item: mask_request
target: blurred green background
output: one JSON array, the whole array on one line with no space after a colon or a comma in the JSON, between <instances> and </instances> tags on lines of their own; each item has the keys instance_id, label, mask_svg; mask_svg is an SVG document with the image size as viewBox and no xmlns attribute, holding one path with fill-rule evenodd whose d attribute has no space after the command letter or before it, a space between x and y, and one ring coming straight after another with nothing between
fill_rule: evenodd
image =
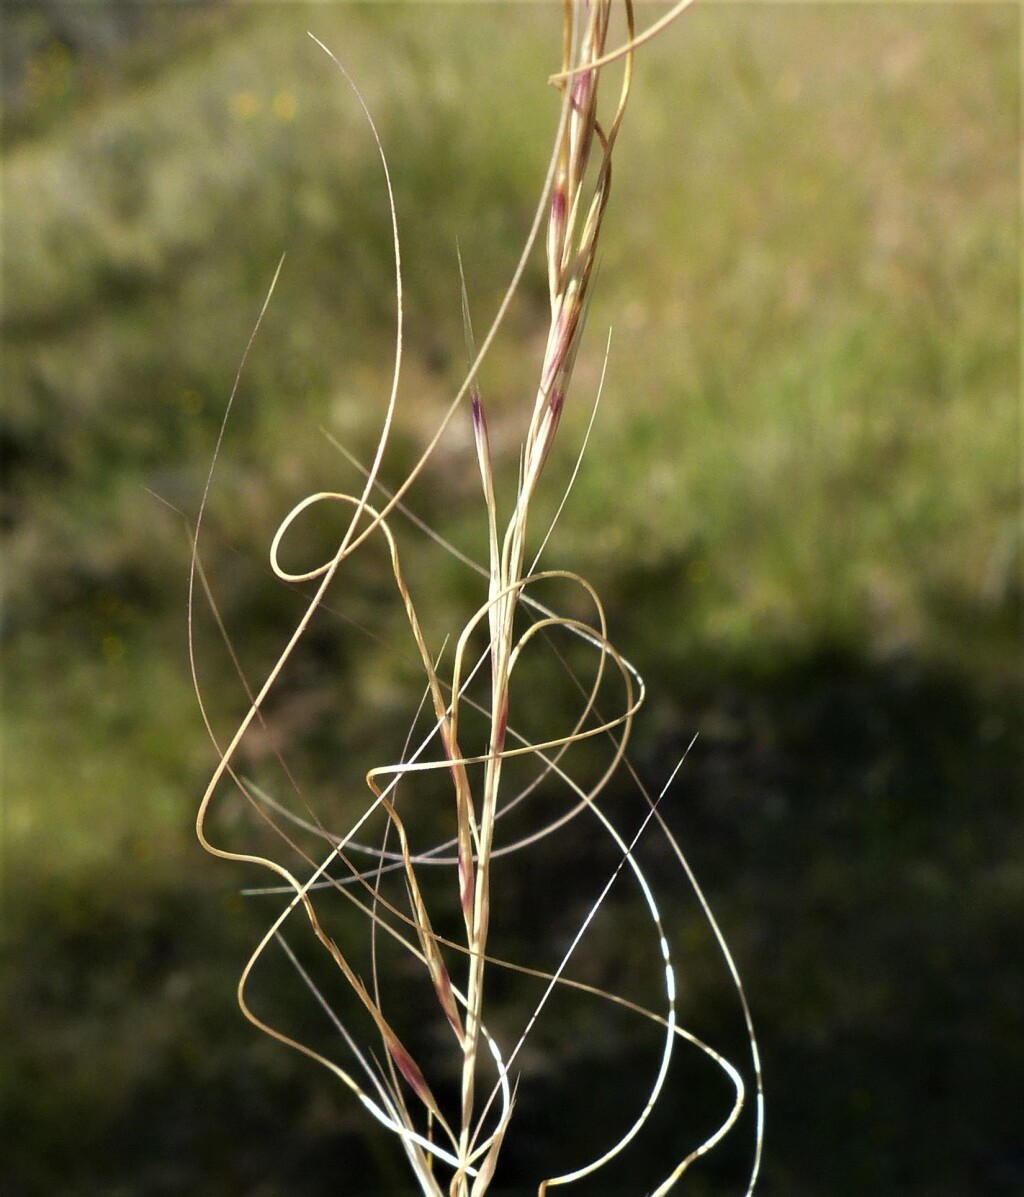
<instances>
[{"instance_id":1,"label":"blurred green background","mask_svg":"<svg viewBox=\"0 0 1024 1197\"><path fill-rule=\"evenodd\" d=\"M589 331L548 477L553 508L584 432L608 326L614 329L604 396L584 466L545 560L588 576L606 599L613 638L646 677L651 695L634 740L638 770L655 790L699 732L666 808L736 952L762 1040L768 1099L764 1194L998 1195L1022 1191L1024 900L1021 741L1019 278L1020 9L1014 4L703 4L643 53L620 145ZM394 176L407 291L407 361L387 479L396 483L428 438L465 365L455 244L459 239L478 334L493 312L529 224L557 115L560 4L5 3L3 208L4 928L0 1189L11 1195L311 1194L409 1192L398 1152L328 1075L256 1035L234 1008L235 978L271 907L237 896L256 875L207 859L193 840L193 813L214 761L189 682L185 629L187 534L237 365L281 253L287 260L229 422L206 529L207 567L248 675L261 677L304 607L266 568L268 540L288 507L311 489L353 487L356 475L324 433L367 460L385 406L393 340L390 228L377 153L353 95L305 30L327 43L355 76L380 127ZM397 753L418 692L382 554L359 556L267 709L271 732L322 804L359 802L362 769ZM500 1192L587 1157L643 1091L653 1047L624 1031L572 1027L545 1040ZM545 276L536 260L482 378L494 448L508 484L546 329ZM741 1059L744 1038L729 980L681 878L655 857L666 917L679 938L684 1022ZM659 1123L600 1192L640 1194L713 1124L726 1096L719 1082L685 1056ZM410 498L416 512L478 558L484 545L468 418L458 421ZM581 831L571 892L555 897L548 873L523 865L504 893L510 933L565 935L607 875L607 860ZM472 577L406 526L402 550L434 642L479 601ZM247 704L209 619L197 628L203 684L221 736ZM631 969L632 908L615 897L587 946L586 969L607 984ZM750 1119L680 1192L741 1193ZM259 1000L315 1038L323 1018L292 978L269 967ZM255 833L240 801L226 796L214 830L238 847ZM538 725L562 719L563 694L545 683L532 696ZM312 523L296 562L321 560L337 531ZM254 777L274 762L255 737L242 754Z\"/></svg>"}]
</instances>

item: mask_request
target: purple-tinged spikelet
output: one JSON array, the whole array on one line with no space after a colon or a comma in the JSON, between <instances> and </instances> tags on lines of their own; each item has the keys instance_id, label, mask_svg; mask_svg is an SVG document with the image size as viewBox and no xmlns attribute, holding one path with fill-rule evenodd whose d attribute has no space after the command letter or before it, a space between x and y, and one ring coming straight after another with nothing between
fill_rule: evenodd
<instances>
[{"instance_id":1,"label":"purple-tinged spikelet","mask_svg":"<svg viewBox=\"0 0 1024 1197\"><path fill-rule=\"evenodd\" d=\"M495 754L500 754L503 750L507 732L509 709L507 691L503 697L500 709L495 732L495 741L494 748Z\"/></svg>"},{"instance_id":2,"label":"purple-tinged spikelet","mask_svg":"<svg viewBox=\"0 0 1024 1197\"><path fill-rule=\"evenodd\" d=\"M494 499L492 465L486 419L479 389L474 387L471 394L471 405L474 439L485 499L492 512Z\"/></svg>"},{"instance_id":3,"label":"purple-tinged spikelet","mask_svg":"<svg viewBox=\"0 0 1024 1197\"><path fill-rule=\"evenodd\" d=\"M583 71L576 75L572 83L572 95L571 100L574 110L578 113L584 113L591 97L594 71Z\"/></svg>"},{"instance_id":4,"label":"purple-tinged spikelet","mask_svg":"<svg viewBox=\"0 0 1024 1197\"><path fill-rule=\"evenodd\" d=\"M552 192L547 237L547 250L549 266L550 285L553 303L562 285L562 263L566 232L567 206L564 177L559 177Z\"/></svg>"},{"instance_id":5,"label":"purple-tinged spikelet","mask_svg":"<svg viewBox=\"0 0 1024 1197\"><path fill-rule=\"evenodd\" d=\"M436 961L436 970L434 978L435 990L443 1010L457 1037L461 1040L464 1032L455 1001L449 973L443 961L438 957Z\"/></svg>"},{"instance_id":6,"label":"purple-tinged spikelet","mask_svg":"<svg viewBox=\"0 0 1024 1197\"><path fill-rule=\"evenodd\" d=\"M416 1094L427 1108L433 1111L437 1110L436 1103L421 1071L407 1050L393 1033L389 1031L384 1034L388 1051L402 1075Z\"/></svg>"},{"instance_id":7,"label":"purple-tinged spikelet","mask_svg":"<svg viewBox=\"0 0 1024 1197\"><path fill-rule=\"evenodd\" d=\"M461 842L458 854L458 871L460 891L460 899L463 915L468 928L474 922L475 877L471 852L467 855Z\"/></svg>"},{"instance_id":8,"label":"purple-tinged spikelet","mask_svg":"<svg viewBox=\"0 0 1024 1197\"><path fill-rule=\"evenodd\" d=\"M559 227L564 227L566 215L566 196L563 182L559 181L552 193L550 218L553 224Z\"/></svg>"}]
</instances>

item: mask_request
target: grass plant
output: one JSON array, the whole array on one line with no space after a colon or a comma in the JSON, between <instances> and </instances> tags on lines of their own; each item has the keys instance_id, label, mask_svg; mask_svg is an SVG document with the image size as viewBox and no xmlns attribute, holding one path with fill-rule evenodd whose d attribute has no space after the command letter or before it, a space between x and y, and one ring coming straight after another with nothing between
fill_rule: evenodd
<instances>
[{"instance_id":1,"label":"grass plant","mask_svg":"<svg viewBox=\"0 0 1024 1197\"><path fill-rule=\"evenodd\" d=\"M762 1099L757 1046L742 984L722 934L658 806L625 756L632 724L645 696L640 672L615 649L596 588L571 570L542 568L539 563L562 505L538 541L533 526L541 482L568 396L590 302L600 236L611 189L613 156L631 88L634 54L689 6L686 0L638 34L631 0L623 0L623 44L611 46L612 0L565 1L561 70L551 77L562 98L555 144L529 236L510 284L478 351L475 346L466 280L461 291L469 370L423 453L395 488L382 481L402 379L404 325L402 264L397 214L387 158L366 102L349 78L379 150L392 218L397 320L393 376L382 428L359 493L317 491L298 501L279 526L270 549L272 570L283 583L312 588L304 614L262 682L254 688L235 652L200 555L204 501L194 535L189 638L196 692L220 760L201 801L196 830L204 848L218 858L265 868L283 884L254 892L287 896L241 973L237 995L243 1014L261 1030L329 1069L374 1119L396 1135L420 1190L431 1197L483 1197L494 1181L519 1101L523 1052L556 989L608 1004L654 1025L662 1045L646 1099L621 1135L587 1160L537 1179L537 1194L593 1176L633 1144L658 1105L675 1052L683 1042L696 1048L723 1070L734 1096L717 1129L682 1154L649 1191L660 1197L735 1125L745 1101L745 1083L735 1066L678 1022L675 963L656 895L635 850L645 831L660 832L701 905L736 986L758 1087L755 1150L747 1191L754 1188L761 1151ZM398 759L367 770L368 805L348 828L338 832L319 812L279 749L274 751L294 799L284 801L244 775L237 760L247 734L263 725L263 707L351 558L375 538L382 542L423 679L423 695ZM503 898L496 865L528 852L588 816L613 843L616 862L554 968L505 958L494 949L493 917ZM481 378L544 224L549 325L511 497L495 471ZM629 874L648 919L662 977L660 1009L569 975L575 953L620 874ZM485 513L486 565L477 566L411 514L404 500L467 403ZM405 516L484 579L486 594L464 624L432 643L404 574L395 520ZM276 941L330 1019L349 1055L343 1061L266 1020L253 1005L249 987L267 949ZM207 712L192 628L199 589L204 593L249 701L249 710L225 743ZM567 729L533 728L525 661L540 652L552 658L577 687L579 706ZM225 782L231 782L284 849L230 848L211 834L211 814ZM539 983L540 992L517 1034L501 1035L489 1025L486 997L496 969ZM349 514L337 544L319 564L299 569L284 565L284 543L299 540L312 512L338 508ZM347 988L346 1006L306 967L284 934L290 918L299 909ZM630 772L643 801L630 826L604 809L603 791L622 769ZM420 978L417 1026L401 1026L394 1012L395 958ZM449 832L440 843L422 844L423 804L439 799L424 783L446 777ZM437 1023L457 1062L457 1082L423 1058L423 1027ZM607 745L604 762L583 779L576 765L591 740ZM340 935L325 908L341 901L360 917ZM607 72L618 71L617 93L604 115ZM580 675L574 662L581 647L590 662ZM347 79L343 63L320 44Z\"/></svg>"},{"instance_id":2,"label":"grass plant","mask_svg":"<svg viewBox=\"0 0 1024 1197\"><path fill-rule=\"evenodd\" d=\"M638 52L583 348L530 515L532 556L571 476L602 372L602 330L615 328L600 416L542 560L583 574L601 595L618 652L643 666L647 700L630 733L630 755L655 793L697 730L701 734L661 811L683 840L745 970L772 1096L763 1186L794 1196L1017 1194L1019 1179L1020 812L1019 215L1020 11L1013 5L707 5ZM3 272L1 379L4 931L0 1189L34 1197L140 1194L406 1192L403 1154L332 1075L255 1034L232 1006L236 974L281 900L237 895L255 870L206 857L189 826L211 762L184 657L185 542L171 507L195 513L236 362L282 248L288 255L235 404L202 528L203 559L245 673L261 681L308 601L308 588L274 579L265 551L284 511L312 490L361 492L363 480L331 441L370 463L392 363L392 236L379 162L361 112L305 32L314 28L357 79L388 149L403 239L403 384L379 481L395 493L462 381L458 237L476 319L496 310L531 220L557 107L537 68L557 68L558 9L537 3L131 5L95 0L88 5L8 5L2 43ZM348 559L234 756L251 789L318 864L327 849L272 753L279 746L324 826L343 833L366 807L365 771L402 753L424 681L380 532ZM660 1059L658 1026L558 984L520 1053L516 1110L492 1191L521 1195L527 1182L617 1140ZM489 930L494 956L553 972L620 852L591 814L510 857L501 849L562 801L548 785L499 819ZM499 507L507 518L550 318L543 254L535 253L480 374ZM728 973L650 826L633 851L655 890L677 968L679 1018L742 1058ZM664 965L627 865L562 975L661 1008ZM660 1102L634 1143L577 1191L630 1192L729 1099L728 1081L698 1053L676 1052ZM486 569L487 537L468 395L402 506ZM396 510L388 518L425 637L449 682L454 638L486 597L487 582ZM428 973L384 934L376 941L387 1013L449 1112L459 1108L462 1059L436 1003ZM334 1059L339 1034L282 951L270 947L248 987L257 1014ZM573 685L538 633L514 671L515 729L533 741L572 729ZM197 630L203 695L225 745L249 702L201 602ZM397 803L416 856L451 836L450 773L408 775ZM366 1044L379 1040L300 914L282 930L303 971ZM502 1044L514 1045L546 983L487 965L486 1023ZM301 515L281 547L282 564L297 572L334 554L341 504L320 503ZM214 842L288 856L255 807L219 791L208 826ZM453 864L415 864L438 935L466 945ZM738 1192L750 1144L742 1126L679 1187L714 1195ZM315 890L321 919L369 979L366 916ZM623 774L598 799L630 841L645 809ZM463 700L463 748L487 744L485 668ZM612 749L598 736L567 749L562 767L589 786ZM526 594L593 624L583 590L551 579ZM527 755L502 762L503 794L522 791L538 766ZM552 627L560 651L589 679L595 649ZM401 869L381 873L384 896L408 910ZM621 697L620 674L608 658L607 709ZM442 945L456 983L465 980L464 955ZM363 838L379 851L384 813Z\"/></svg>"}]
</instances>

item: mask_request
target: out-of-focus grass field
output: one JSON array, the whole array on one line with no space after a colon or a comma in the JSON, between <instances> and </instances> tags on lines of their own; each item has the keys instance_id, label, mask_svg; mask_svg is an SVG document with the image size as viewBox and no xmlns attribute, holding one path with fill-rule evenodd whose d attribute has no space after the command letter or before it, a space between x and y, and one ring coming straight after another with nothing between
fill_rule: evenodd
<instances>
[{"instance_id":1,"label":"out-of-focus grass field","mask_svg":"<svg viewBox=\"0 0 1024 1197\"><path fill-rule=\"evenodd\" d=\"M613 637L646 676L652 696L637 733L638 762L656 785L696 731L701 735L677 787L673 817L733 941L763 1037L770 1104L764 1193L977 1195L1019 1192L1024 1170L1015 1103L1024 1069L1019 1023L1024 886L1020 712L1019 9L1014 5L706 4L643 52L620 145L587 342L550 470L552 509L582 438L612 327L607 380L588 454L546 559L591 578L607 601ZM228 425L206 533L211 575L247 670L265 671L303 605L266 570L266 547L280 517L307 491L355 485L327 433L367 460L384 410L394 337L390 227L377 152L352 92L305 33L311 29L345 61L378 122L394 176L407 299L406 363L388 479L396 482L427 440L465 365L455 241L459 240L478 336L494 310L529 225L556 119L560 5L8 5L4 22L2 455L6 1002L0 1188L19 1194L329 1193L346 1167L355 1193L402 1184L396 1156L330 1081L248 1031L232 1005L233 983L257 924L233 891L250 876L209 863L193 841L192 814L213 762L188 678L184 614L191 520L239 360L281 253L286 261ZM342 614L375 627L376 641L340 622L320 627L269 717L281 740L322 785L346 759L369 763L409 697L400 615L372 552L333 599ZM538 257L482 377L495 448L511 478L546 328L546 280ZM416 511L475 556L484 548L467 412L410 497ZM439 641L448 610L476 605L466 574L408 535L407 569ZM680 904L680 926L693 926L692 1011L697 1024L735 1036L734 1002L692 911ZM200 625L201 670L220 733L246 705L211 625ZM629 1061L612 1054L606 1081L580 1044L561 1063L589 1087L628 1088ZM679 1191L733 1193L744 1144ZM534 1124L508 1192L558 1136ZM699 1093L678 1102L684 1140L701 1118ZM310 529L309 561L329 551L331 528Z\"/></svg>"}]
</instances>

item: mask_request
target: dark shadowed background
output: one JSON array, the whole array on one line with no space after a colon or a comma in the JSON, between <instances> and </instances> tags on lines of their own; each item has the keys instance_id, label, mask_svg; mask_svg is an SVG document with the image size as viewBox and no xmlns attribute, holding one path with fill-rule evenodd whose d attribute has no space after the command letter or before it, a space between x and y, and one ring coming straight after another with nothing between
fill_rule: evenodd
<instances>
[{"instance_id":1,"label":"dark shadowed background","mask_svg":"<svg viewBox=\"0 0 1024 1197\"><path fill-rule=\"evenodd\" d=\"M1024 872L1021 747L1019 284L1020 9L1014 4L700 4L642 55L621 139L590 324L547 482L553 510L583 436L612 327L605 391L583 468L544 560L591 578L606 601L612 637L646 677L650 696L633 739L637 770L657 790L696 734L698 739L664 805L736 953L761 1039L769 1104L762 1192L795 1197L992 1197L1024 1191ZM478 333L491 317L529 226L557 117L560 4L5 3L3 14L3 410L4 889L0 1189L13 1197L409 1193L400 1151L329 1074L257 1035L234 1006L236 976L275 906L238 894L260 876L205 857L191 826L215 757L196 708L185 648L188 536L235 371L280 256L286 261L229 422L206 529L206 565L247 674L261 677L304 607L266 568L268 539L291 504L313 489L354 487L357 476L329 438L367 460L384 410L394 340L390 225L377 153L353 94L305 32L311 29L347 64L378 122L394 176L407 294L406 367L386 479L397 483L426 441L465 367L456 239ZM382 553L359 556L267 709L269 732L244 744L244 767L272 789L277 746L338 822L362 801L364 769L396 755L420 693ZM498 1191L511 1195L593 1154L643 1099L657 1045L633 1025L566 1006L538 1036ZM510 956L564 946L614 862L589 828L548 856L508 867L500 897ZM742 1062L744 1035L731 982L684 881L652 845L648 859L676 942L684 1023ZM641 1195L722 1116L729 1094L710 1068L682 1053L660 1114L619 1171L579 1192ZM496 456L511 478L547 324L545 277L538 257L482 377ZM476 558L486 546L466 413L409 497L415 512ZM480 600L473 577L405 524L406 569L436 646ZM617 886L581 954L580 974L608 986L648 984L635 900ZM253 1000L308 1038L332 1043L330 1026L280 956L263 971ZM228 735L247 702L210 619L196 629L202 678L217 734ZM751 1119L677 1191L709 1197L741 1192L753 1140ZM237 848L259 834L245 804L226 792L213 826ZM524 720L563 727L566 693L539 674ZM322 560L337 532L312 523L295 561ZM526 1008L512 979L494 994L510 1027ZM626 786L610 800L634 826L641 808Z\"/></svg>"}]
</instances>

